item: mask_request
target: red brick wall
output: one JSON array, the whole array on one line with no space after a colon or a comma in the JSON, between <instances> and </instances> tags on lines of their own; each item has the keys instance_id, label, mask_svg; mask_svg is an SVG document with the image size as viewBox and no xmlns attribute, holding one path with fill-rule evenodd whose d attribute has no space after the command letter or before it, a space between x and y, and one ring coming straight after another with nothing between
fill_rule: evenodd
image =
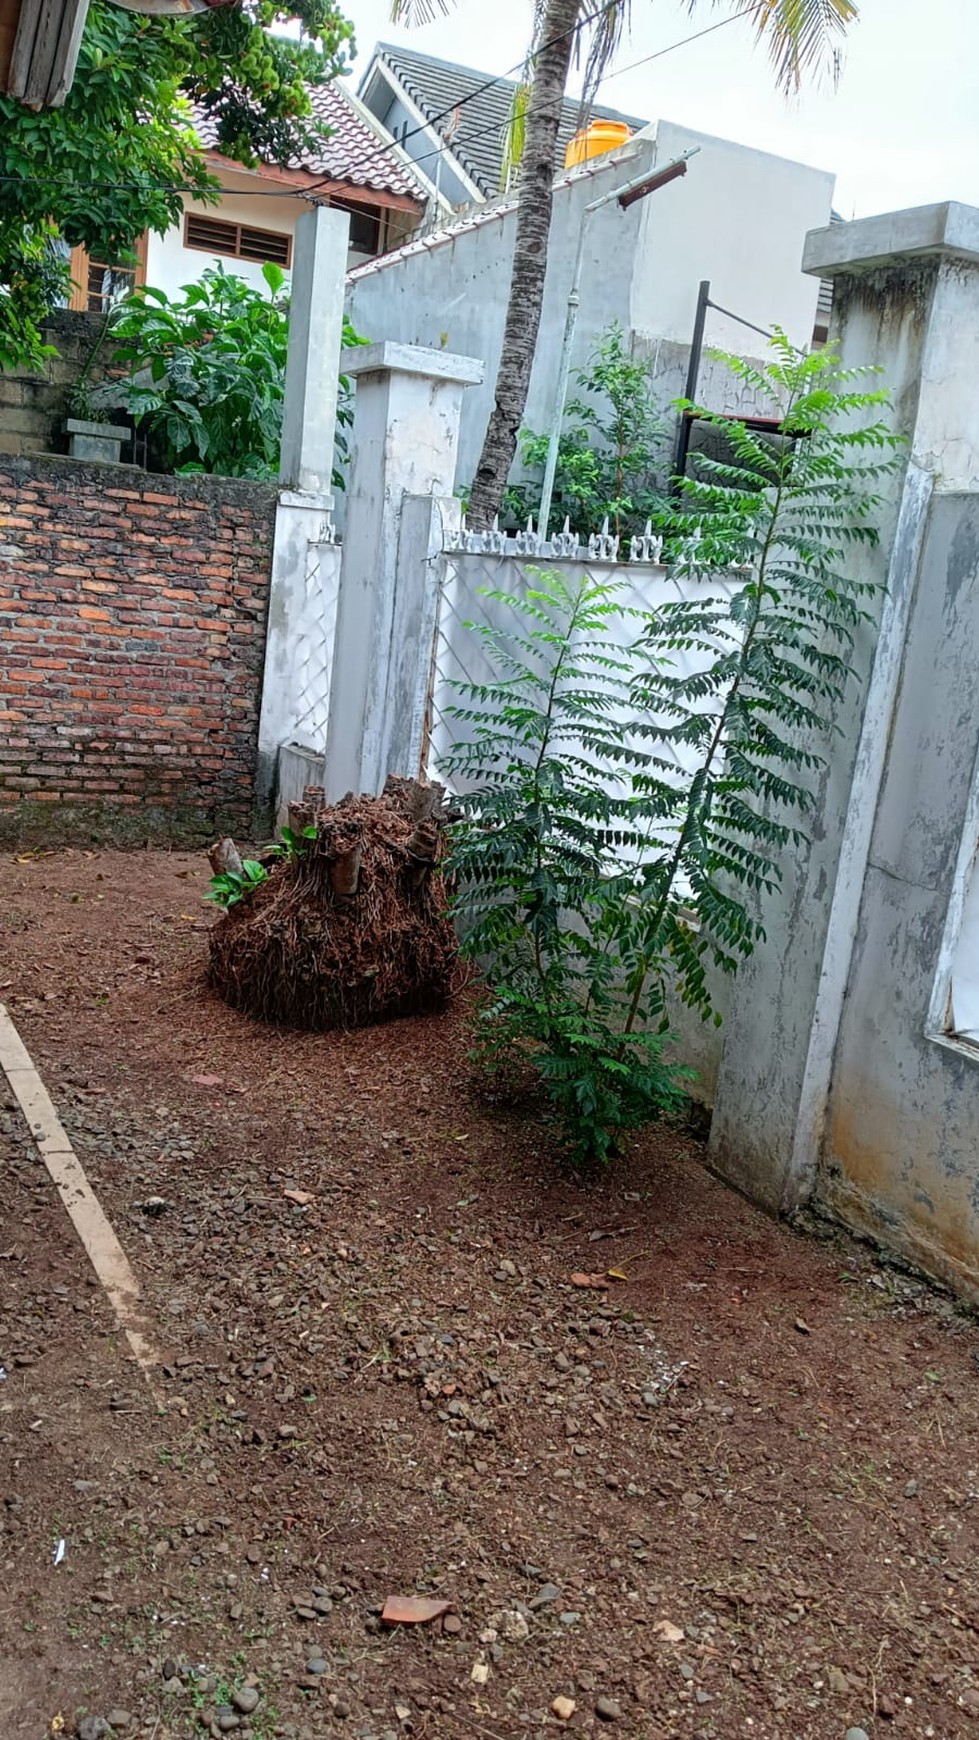
<instances>
[{"instance_id":1,"label":"red brick wall","mask_svg":"<svg viewBox=\"0 0 979 1740\"><path fill-rule=\"evenodd\" d=\"M132 470L35 455L0 459L0 840L182 838L250 826L275 503L274 486L230 479L159 477Z\"/></svg>"}]
</instances>

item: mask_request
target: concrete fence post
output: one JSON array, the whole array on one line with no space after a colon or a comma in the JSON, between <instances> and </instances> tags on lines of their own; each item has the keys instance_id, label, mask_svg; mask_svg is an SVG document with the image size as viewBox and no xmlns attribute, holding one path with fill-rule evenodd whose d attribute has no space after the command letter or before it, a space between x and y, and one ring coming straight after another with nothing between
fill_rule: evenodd
<instances>
[{"instance_id":1,"label":"concrete fence post","mask_svg":"<svg viewBox=\"0 0 979 1740\"><path fill-rule=\"evenodd\" d=\"M302 214L296 225L280 465L280 486L273 549L256 776L256 813L264 820L274 798L279 750L288 738L295 691L300 618L305 604L307 550L311 544L324 543L332 534L332 475L349 226L348 213L317 206Z\"/></svg>"},{"instance_id":2,"label":"concrete fence post","mask_svg":"<svg viewBox=\"0 0 979 1740\"><path fill-rule=\"evenodd\" d=\"M296 224L280 464L280 483L284 488L332 501L332 474L347 259L349 240L349 213L317 205L303 214Z\"/></svg>"},{"instance_id":3,"label":"concrete fence post","mask_svg":"<svg viewBox=\"0 0 979 1740\"><path fill-rule=\"evenodd\" d=\"M766 908L766 937L734 982L716 1091L711 1147L717 1169L751 1196L776 1210L793 1211L812 1194L823 1149L825 1121L882 784L900 696L905 649L930 505L937 496L979 488L979 211L952 203L885 215L812 232L807 239L802 269L834 285L833 329L844 365L876 367L891 399L886 418L906 442L903 465L883 494L879 546L849 554L850 569L879 590L868 606L875 616L853 650L863 681L853 686L838 717L839 735L820 746L826 758L808 843L793 854L779 899Z\"/></svg>"},{"instance_id":4,"label":"concrete fence post","mask_svg":"<svg viewBox=\"0 0 979 1740\"><path fill-rule=\"evenodd\" d=\"M333 801L349 789L377 793L389 771L416 772L421 743L419 683L427 680L430 645L425 643L426 624L433 624L433 537L441 548L441 497L447 514L454 482L463 391L483 379L481 361L409 345L382 343L343 354L342 369L358 381L338 607L324 779L328 798ZM415 504L404 514L405 496L428 498L429 505Z\"/></svg>"}]
</instances>

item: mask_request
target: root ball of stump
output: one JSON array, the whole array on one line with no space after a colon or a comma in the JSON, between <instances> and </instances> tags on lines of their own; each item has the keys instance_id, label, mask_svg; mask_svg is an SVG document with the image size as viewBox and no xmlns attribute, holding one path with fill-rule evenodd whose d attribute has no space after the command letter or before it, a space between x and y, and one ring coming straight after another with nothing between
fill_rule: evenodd
<instances>
[{"instance_id":1,"label":"root ball of stump","mask_svg":"<svg viewBox=\"0 0 979 1740\"><path fill-rule=\"evenodd\" d=\"M447 1002L457 962L457 947L439 866L444 847L440 787L391 779L380 798L349 796L329 807L314 787L289 812L293 832L315 826L315 837L303 839L300 852L273 863L267 878L222 917L211 933L209 975L212 986L229 1005L263 1022L311 1030L359 1027L395 1017L436 1012Z\"/></svg>"}]
</instances>

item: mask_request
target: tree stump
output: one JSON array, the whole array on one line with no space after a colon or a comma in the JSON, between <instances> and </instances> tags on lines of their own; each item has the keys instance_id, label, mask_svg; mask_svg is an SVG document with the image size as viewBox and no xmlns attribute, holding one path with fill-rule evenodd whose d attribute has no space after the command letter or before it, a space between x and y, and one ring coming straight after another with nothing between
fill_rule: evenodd
<instances>
[{"instance_id":1,"label":"tree stump","mask_svg":"<svg viewBox=\"0 0 979 1740\"><path fill-rule=\"evenodd\" d=\"M399 1016L432 1012L446 1005L458 959L440 866L446 845L442 786L390 777L380 798L348 795L334 805L326 805L321 788L309 787L290 808L289 825L300 843L298 851L274 863L267 878L222 917L210 937L210 982L228 1004L265 1022L313 1030L362 1026ZM316 828L315 837L301 837L307 828Z\"/></svg>"}]
</instances>

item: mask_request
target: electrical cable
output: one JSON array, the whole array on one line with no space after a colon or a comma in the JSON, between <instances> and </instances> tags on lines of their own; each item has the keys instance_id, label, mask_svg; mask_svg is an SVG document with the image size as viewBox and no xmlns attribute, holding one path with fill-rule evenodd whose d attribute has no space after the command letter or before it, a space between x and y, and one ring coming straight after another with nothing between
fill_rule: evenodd
<instances>
[{"instance_id":1,"label":"electrical cable","mask_svg":"<svg viewBox=\"0 0 979 1740\"><path fill-rule=\"evenodd\" d=\"M768 0L757 0L753 4L706 28L674 42L648 56L605 75L602 84L672 52L762 8ZM86 191L120 191L136 193L175 193L201 198L203 191L189 184L165 184L147 187L134 182L85 182ZM285 198L315 198L316 187L328 187L340 178L322 175L316 183L300 188L286 186L272 189L235 189L236 194L245 197ZM79 184L60 177L26 176L0 174L0 184L77 188ZM506 81L508 75L502 73L487 81L435 119L444 118L495 84ZM473 142L500 131L510 123L508 118L459 139L458 144ZM376 150L357 164L357 173L373 160L390 152L391 146L381 142ZM442 146L416 159L408 157L411 164L420 164L441 155ZM607 5L579 22L575 29L581 28L608 9ZM434 120L414 129L405 138L427 131L435 124ZM248 166L228 161L232 170L248 173Z\"/></svg>"}]
</instances>

